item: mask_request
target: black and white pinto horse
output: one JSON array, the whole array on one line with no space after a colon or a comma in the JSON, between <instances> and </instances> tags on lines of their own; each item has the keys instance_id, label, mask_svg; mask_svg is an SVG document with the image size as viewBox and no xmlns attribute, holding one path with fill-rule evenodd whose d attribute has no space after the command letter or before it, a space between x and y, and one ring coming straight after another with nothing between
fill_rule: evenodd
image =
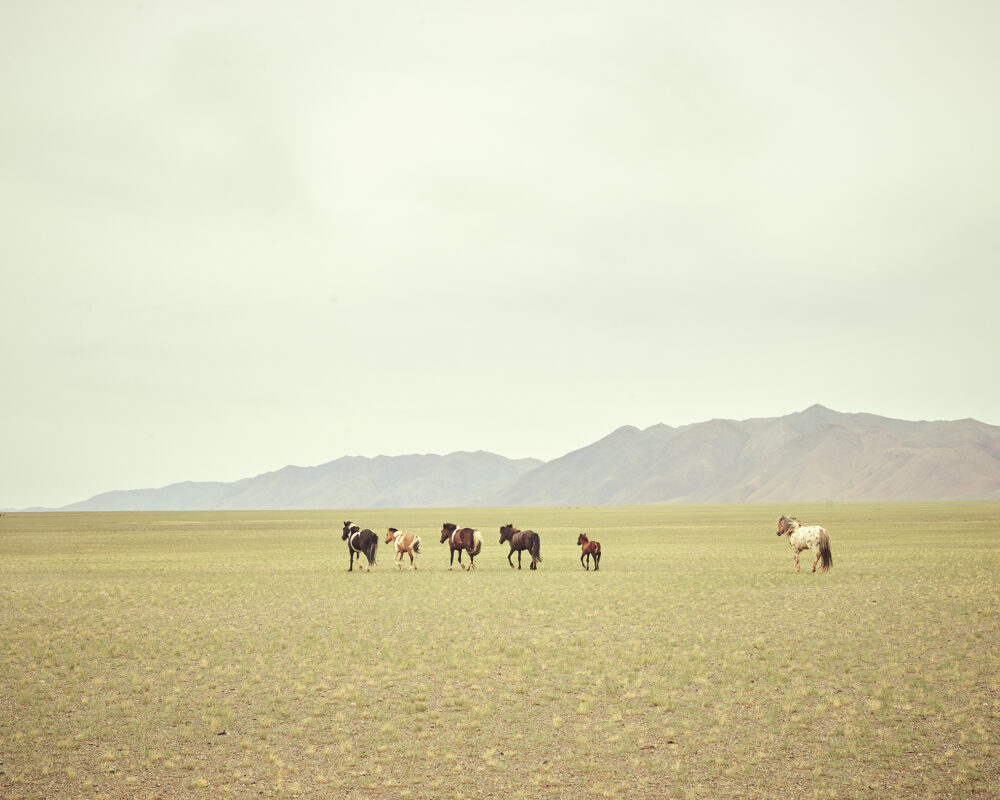
<instances>
[{"instance_id":1,"label":"black and white pinto horse","mask_svg":"<svg viewBox=\"0 0 1000 800\"><path fill-rule=\"evenodd\" d=\"M369 572L376 562L376 553L378 545L378 535L369 529L363 529L349 521L344 521L342 540L347 541L349 550L350 562L349 571L353 570L354 559L356 554L360 571L361 565L361 553L366 556L368 564L364 571Z\"/></svg>"},{"instance_id":2,"label":"black and white pinto horse","mask_svg":"<svg viewBox=\"0 0 1000 800\"><path fill-rule=\"evenodd\" d=\"M810 549L815 555L812 571L816 572L817 565L822 561L821 572L827 572L833 564L829 535L824 528L818 525L802 526L796 517L788 517L783 515L778 519L777 536L786 536L792 549L796 572L800 572L799 554L802 550Z\"/></svg>"}]
</instances>

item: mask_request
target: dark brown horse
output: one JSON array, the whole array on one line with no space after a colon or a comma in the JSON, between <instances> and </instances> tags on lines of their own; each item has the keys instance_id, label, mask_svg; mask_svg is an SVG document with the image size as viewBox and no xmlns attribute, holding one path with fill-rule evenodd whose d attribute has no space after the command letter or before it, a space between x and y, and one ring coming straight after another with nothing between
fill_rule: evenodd
<instances>
[{"instance_id":1,"label":"dark brown horse","mask_svg":"<svg viewBox=\"0 0 1000 800\"><path fill-rule=\"evenodd\" d=\"M370 573L371 567L375 565L378 542L378 535L369 529L363 529L349 521L344 521L342 540L348 541L350 560L349 572L353 570L354 559L357 554L359 570L361 566L360 559L363 552L369 562L365 570Z\"/></svg>"},{"instance_id":2,"label":"dark brown horse","mask_svg":"<svg viewBox=\"0 0 1000 800\"><path fill-rule=\"evenodd\" d=\"M500 528L500 543L510 542L510 551L508 555L508 562L513 570L513 564L511 558L514 552L517 551L518 557L518 569L521 569L521 552L527 550L533 559L529 568L533 570L537 569L537 563L542 561L540 554L540 536L532 530L522 531L516 528L511 523Z\"/></svg>"},{"instance_id":3,"label":"dark brown horse","mask_svg":"<svg viewBox=\"0 0 1000 800\"><path fill-rule=\"evenodd\" d=\"M474 568L474 557L481 552L482 544L482 539L479 531L471 528L460 528L452 523L444 523L441 533L440 544L448 541L450 545L451 555L449 570L452 569L456 551L458 552L459 565L465 569L470 570ZM469 554L469 566L465 567L462 563L462 554L463 550Z\"/></svg>"},{"instance_id":4,"label":"dark brown horse","mask_svg":"<svg viewBox=\"0 0 1000 800\"><path fill-rule=\"evenodd\" d=\"M599 542L590 540L586 533L579 533L577 544L582 547L581 554L581 565L589 571L589 565L590 557L593 556L595 572L599 569L599 565L601 557L601 546ZM587 563L583 563L586 557Z\"/></svg>"}]
</instances>

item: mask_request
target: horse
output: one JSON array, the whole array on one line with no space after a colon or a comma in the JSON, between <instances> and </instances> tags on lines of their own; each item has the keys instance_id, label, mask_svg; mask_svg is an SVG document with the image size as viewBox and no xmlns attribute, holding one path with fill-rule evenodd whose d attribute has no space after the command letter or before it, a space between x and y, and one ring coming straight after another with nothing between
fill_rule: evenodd
<instances>
[{"instance_id":1,"label":"horse","mask_svg":"<svg viewBox=\"0 0 1000 800\"><path fill-rule=\"evenodd\" d=\"M482 539L480 532L469 527L461 528L452 523L444 523L441 533L440 543L449 542L451 553L449 571L453 568L454 558L457 550L459 565L470 572L474 567L474 557L481 553ZM462 553L464 549L469 555L469 566L465 567L462 563Z\"/></svg>"},{"instance_id":2,"label":"horse","mask_svg":"<svg viewBox=\"0 0 1000 800\"><path fill-rule=\"evenodd\" d=\"M378 535L369 529L361 529L350 521L344 521L342 540L348 541L350 561L349 571L353 570L354 559L356 554L360 570L360 560L362 552L366 557L369 564L364 571L369 572L376 562L376 553L378 545Z\"/></svg>"},{"instance_id":3,"label":"horse","mask_svg":"<svg viewBox=\"0 0 1000 800\"><path fill-rule=\"evenodd\" d=\"M816 525L802 526L796 517L780 516L777 525L777 536L787 535L793 554L796 572L800 572L799 553L807 548L816 554L811 572L816 572L817 564L822 560L821 572L826 572L832 567L833 561L828 532L823 527Z\"/></svg>"},{"instance_id":4,"label":"horse","mask_svg":"<svg viewBox=\"0 0 1000 800\"><path fill-rule=\"evenodd\" d=\"M420 549L421 538L414 534L403 533L394 528L388 528L385 543L394 543L394 560L397 564L399 570L402 570L402 558L404 553L410 556L411 570L417 570L415 556L420 554Z\"/></svg>"},{"instance_id":5,"label":"horse","mask_svg":"<svg viewBox=\"0 0 1000 800\"><path fill-rule=\"evenodd\" d=\"M593 556L596 572L599 568L599 564L601 557L601 546L599 542L590 540L586 533L580 533L578 537L577 545L581 546L581 565L589 571L589 565L590 557ZM587 560L586 565L584 562L585 556Z\"/></svg>"},{"instance_id":6,"label":"horse","mask_svg":"<svg viewBox=\"0 0 1000 800\"><path fill-rule=\"evenodd\" d=\"M514 568L511 558L516 549L518 556L518 569L521 569L521 557L522 551L527 550L533 559L529 569L533 570L537 569L537 563L542 561L540 554L540 536L532 530L522 531L516 528L511 523L500 528L500 543L509 542L510 546L508 561L512 569Z\"/></svg>"}]
</instances>

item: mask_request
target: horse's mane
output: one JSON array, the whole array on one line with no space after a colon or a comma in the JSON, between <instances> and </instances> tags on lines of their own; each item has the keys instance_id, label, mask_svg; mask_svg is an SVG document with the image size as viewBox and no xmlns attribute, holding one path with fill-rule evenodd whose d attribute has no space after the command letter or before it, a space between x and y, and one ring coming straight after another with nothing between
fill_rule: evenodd
<instances>
[{"instance_id":1,"label":"horse's mane","mask_svg":"<svg viewBox=\"0 0 1000 800\"><path fill-rule=\"evenodd\" d=\"M792 532L801 527L797 517L791 516L783 516L778 519L778 530L783 534Z\"/></svg>"}]
</instances>

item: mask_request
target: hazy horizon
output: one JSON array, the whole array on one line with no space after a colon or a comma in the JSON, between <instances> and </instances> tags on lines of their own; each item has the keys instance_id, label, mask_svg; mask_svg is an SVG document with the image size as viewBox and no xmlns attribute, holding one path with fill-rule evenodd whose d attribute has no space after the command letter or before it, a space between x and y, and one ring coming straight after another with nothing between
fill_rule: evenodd
<instances>
[{"instance_id":1,"label":"hazy horizon","mask_svg":"<svg viewBox=\"0 0 1000 800\"><path fill-rule=\"evenodd\" d=\"M221 481L210 480L202 481L193 481L182 479L163 486L149 487L113 487L86 498L81 498L63 506L71 506L101 497L105 495L130 495L135 493L156 492L176 486L185 486L191 484L201 486L208 484L221 484L229 488L247 481L252 483L261 478L265 478L282 472L286 469L301 471L303 475L313 470L330 466L346 460L353 461L361 460L373 464L381 459L389 459L424 458L428 457L445 459L457 455L470 455L475 456L479 454L491 455L490 451L476 450L455 451L450 453L410 453L390 454L382 453L370 456L347 454L340 455L318 464L283 464L279 466L275 466L261 473L242 475L233 480ZM607 437L611 437L624 429L641 430L647 430L659 427L662 423L658 423L641 429L627 424L605 434L598 440L585 443L582 447L562 453L550 459L543 460L526 457L519 459L510 459L514 461L533 461L540 465L553 461L557 461L564 456L571 456L579 449L585 449L603 439ZM849 415L844 415L835 409L830 409L818 403L797 412L792 412L791 416L799 414L808 415L817 411L820 415L820 419L824 419L827 412L831 412L838 417L846 417L843 422L850 422ZM871 415L864 412L860 412L865 418L861 423L862 427L872 423L878 424L877 419L886 419L877 415ZM713 420L702 420L697 422L678 426L672 426L675 430L695 428ZM344 508L369 507L363 500L360 504L348 502L335 506ZM57 510L61 507L29 507L20 509L0 509L0 511L7 510ZM407 499L400 507L421 507L419 503L415 505L412 499ZM752 420L725 420L738 424L760 421L760 417ZM613 473L618 466L614 464L608 464L608 470L609 474ZM272 503L276 500L269 489L264 489ZM955 422L936 420L921 420L912 422ZM436 503L434 505L451 506L456 502ZM339 485L335 482L326 488L331 491ZM783 415L779 417L766 418L770 420L778 420L791 415ZM812 498L808 502L819 502L823 498ZM594 501L578 501L587 505L592 505ZM799 498L795 498L794 502L807 502ZM395 475L397 470L393 469L388 475ZM909 481L911 477L903 477L904 483ZM380 493L376 493L380 501L384 499ZM502 453L491 453L498 456L505 457ZM672 500L662 501L662 499L655 502L675 502ZM374 507L382 507L383 503L379 502ZM554 505L550 501L542 505ZM245 508L257 508L255 504ZM539 505L535 501L528 505ZM829 464L828 468L833 468L834 464ZM266 504L266 508L275 507ZM95 510L90 507L83 510ZM457 503L462 506L468 503ZM890 423L898 421L890 419ZM744 502L759 502L757 501L740 501ZM310 504L309 508L317 507ZM765 502L775 502L773 499ZM368 468L363 465L362 470ZM978 419L972 421L979 423ZM908 474L913 470L907 470ZM280 502L286 502L286 498Z\"/></svg>"},{"instance_id":2,"label":"hazy horizon","mask_svg":"<svg viewBox=\"0 0 1000 800\"><path fill-rule=\"evenodd\" d=\"M479 450L549 461L621 427L782 416L815 404L902 419L974 419L1000 425L1000 379L989 355L998 343L1000 115L995 102L997 4L649 2L514 4L285 3L141 4L97 0L78 6L43 2L0 10L0 261L3 278L0 508L58 507L113 489L165 486L181 480L229 481L295 464L316 465L343 456Z\"/></svg>"}]
</instances>

